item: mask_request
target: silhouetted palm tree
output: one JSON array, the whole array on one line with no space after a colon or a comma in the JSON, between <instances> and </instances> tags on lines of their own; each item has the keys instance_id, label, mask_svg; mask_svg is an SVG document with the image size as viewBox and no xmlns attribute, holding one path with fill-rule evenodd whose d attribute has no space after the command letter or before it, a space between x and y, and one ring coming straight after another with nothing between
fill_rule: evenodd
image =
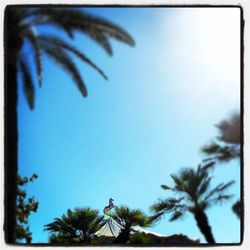
<instances>
[{"instance_id":1,"label":"silhouetted palm tree","mask_svg":"<svg viewBox=\"0 0 250 250\"><path fill-rule=\"evenodd\" d=\"M165 185L160 186L165 190L171 191L175 193L176 197L168 198L164 200L160 200L151 207L151 210L155 212L155 214L152 218L155 220L157 220L166 213L171 213L170 221L176 220L182 217L187 211L193 214L199 229L204 236L207 242L212 244L216 243L212 233L205 210L214 204L220 203L231 198L232 195L224 194L224 193L235 181L231 181L227 183L222 183L211 189L210 184L212 178L209 176L208 169L215 163L208 163L203 166L199 165L197 169L187 168L182 169L178 175L171 175L174 182L174 186L170 187Z\"/></svg>"},{"instance_id":2,"label":"silhouetted palm tree","mask_svg":"<svg viewBox=\"0 0 250 250\"><path fill-rule=\"evenodd\" d=\"M114 241L114 243L121 244L127 243L133 226L149 227L152 223L152 221L150 221L149 217L144 214L143 212L138 209L133 209L133 210L125 206L115 207L115 212L108 215L110 216L117 221L124 227L121 231L121 232Z\"/></svg>"},{"instance_id":3,"label":"silhouetted palm tree","mask_svg":"<svg viewBox=\"0 0 250 250\"><path fill-rule=\"evenodd\" d=\"M31 54L34 58L31 64L35 63L39 84L41 85L43 77L42 68L43 70L41 56L45 54L52 59L68 73L72 77L73 81L83 96L87 96L87 90L79 71L72 59L71 55L75 56L92 67L106 79L106 75L84 54L63 38L54 35L53 30L49 28L51 35L45 35L39 34L38 26L46 25L47 28L52 27L56 28L66 33L71 40L75 32L79 32L88 36L100 45L110 56L112 53L112 48L109 39L110 37L130 45L134 45L134 41L128 33L118 26L106 20L88 14L80 10L72 8L33 7L7 6L5 12L5 106L5 145L5 213L9 213L5 221L5 239L7 243L11 243L15 242L15 233L16 218L15 213L17 186L17 150L18 132L17 123L17 101L18 97L17 88L17 81L18 73L21 72L24 92L30 108L34 109L35 91L33 77L27 56L22 54L22 49L27 42L32 46Z\"/></svg>"},{"instance_id":4,"label":"silhouetted palm tree","mask_svg":"<svg viewBox=\"0 0 250 250\"><path fill-rule=\"evenodd\" d=\"M216 160L221 163L228 162L235 159L240 159L241 155L241 117L239 113L236 113L227 119L222 121L216 126L219 131L219 135L216 140L202 147L201 150L206 156L211 157L208 159ZM242 203L240 199L233 204L232 209L239 219L241 218L242 208L241 209Z\"/></svg>"},{"instance_id":5,"label":"silhouetted palm tree","mask_svg":"<svg viewBox=\"0 0 250 250\"><path fill-rule=\"evenodd\" d=\"M63 214L61 218L55 218L53 222L49 224L45 225L45 230L50 232L51 234L49 238L49 243L61 243L65 244L82 243L90 243L92 234L99 230L104 223L104 216L100 216L98 210L94 210L90 208L77 208L73 211L68 209L66 214Z\"/></svg>"}]
</instances>

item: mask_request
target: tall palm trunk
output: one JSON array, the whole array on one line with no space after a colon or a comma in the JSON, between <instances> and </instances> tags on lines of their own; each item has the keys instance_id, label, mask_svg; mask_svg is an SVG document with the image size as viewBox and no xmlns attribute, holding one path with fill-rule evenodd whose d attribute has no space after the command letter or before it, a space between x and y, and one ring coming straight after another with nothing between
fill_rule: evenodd
<instances>
[{"instance_id":1,"label":"tall palm trunk","mask_svg":"<svg viewBox=\"0 0 250 250\"><path fill-rule=\"evenodd\" d=\"M5 238L6 243L16 243L16 208L17 186L18 159L17 155L18 151L18 136L17 113L17 65L16 61L18 52L21 48L22 44L21 40L15 35L15 28L12 27L13 23L11 19L11 15L6 10L5 21L5 30L4 34L5 40L5 62L4 69L5 73L4 104L4 134L5 132L4 141L5 146L4 151L4 170L5 174L4 187L4 204L5 220L4 222Z\"/></svg>"},{"instance_id":2,"label":"tall palm trunk","mask_svg":"<svg viewBox=\"0 0 250 250\"><path fill-rule=\"evenodd\" d=\"M5 114L4 127L5 135L4 139L5 147L4 156L5 160L4 164L5 176L5 184L4 186L5 190L4 194L5 210L5 239L7 243L15 243L16 219L16 207L17 185L17 154L18 152L17 147L18 139L17 116L17 80L16 78L17 74L16 67L7 63L5 72L5 105L4 109Z\"/></svg>"},{"instance_id":3,"label":"tall palm trunk","mask_svg":"<svg viewBox=\"0 0 250 250\"><path fill-rule=\"evenodd\" d=\"M201 232L204 236L207 242L211 244L215 244L216 243L213 236L212 231L212 230L209 224L208 219L205 213L202 209L197 209L194 213L194 215L197 225L199 228Z\"/></svg>"}]
</instances>

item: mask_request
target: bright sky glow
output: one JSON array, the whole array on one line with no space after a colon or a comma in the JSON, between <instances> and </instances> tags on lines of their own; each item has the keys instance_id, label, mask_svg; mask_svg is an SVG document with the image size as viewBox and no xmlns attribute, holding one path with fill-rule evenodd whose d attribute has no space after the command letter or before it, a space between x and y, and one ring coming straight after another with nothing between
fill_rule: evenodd
<instances>
[{"instance_id":1,"label":"bright sky glow","mask_svg":"<svg viewBox=\"0 0 250 250\"><path fill-rule=\"evenodd\" d=\"M94 8L87 8L89 12L104 17L125 28L135 39L137 47L133 48L113 41L114 57L110 58L95 44L86 37L76 36L76 46L83 49L90 58L105 71L109 78L107 83L91 69L79 62L79 66L88 88L89 97L83 99L69 77L44 57L45 78L42 89L37 89L35 110L31 112L26 104L20 85L19 106L19 167L21 175L28 176L35 172L39 175L39 179L28 187L29 196L34 195L40 203L38 212L30 217L31 230L33 234L33 242L47 242L48 234L43 231L43 226L64 213L67 209L82 206L88 206L101 210L107 204L109 197L113 197L115 205L123 204L133 208L139 208L148 213L151 205L159 198L166 198L168 193L160 188L160 184L171 184L170 174L175 173L183 166L191 166L196 167L203 158L199 151L200 147L214 138L217 134L214 125L240 107L240 8L234 8ZM231 210L232 205L240 196L240 167L238 161L229 164L221 165L214 171L214 185L234 179L236 183L230 192L236 195L231 201L224 205L211 208L207 212L214 235L218 243L240 242L240 223ZM166 217L150 230L167 235L181 233L205 242L191 215L187 215L182 221L169 223Z\"/></svg>"}]
</instances>

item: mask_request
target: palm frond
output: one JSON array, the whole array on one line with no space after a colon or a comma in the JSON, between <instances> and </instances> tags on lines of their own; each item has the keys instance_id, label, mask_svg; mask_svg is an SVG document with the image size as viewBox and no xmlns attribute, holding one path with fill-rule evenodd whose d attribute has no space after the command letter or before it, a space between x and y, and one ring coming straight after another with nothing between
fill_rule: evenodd
<instances>
[{"instance_id":1,"label":"palm frond","mask_svg":"<svg viewBox=\"0 0 250 250\"><path fill-rule=\"evenodd\" d=\"M214 188L215 189L212 189L204 199L207 200L211 198L216 194L220 194L225 191L232 185L236 182L233 180L229 182L224 184L225 183L221 183Z\"/></svg>"},{"instance_id":2,"label":"palm frond","mask_svg":"<svg viewBox=\"0 0 250 250\"><path fill-rule=\"evenodd\" d=\"M85 23L86 27L88 26L93 28L94 30L98 31L107 37L111 37L122 42L126 43L131 46L133 46L136 44L135 43L132 37L123 29L117 25L114 24L104 19L97 17L99 18L90 15L86 13L84 13L86 22Z\"/></svg>"},{"instance_id":3,"label":"palm frond","mask_svg":"<svg viewBox=\"0 0 250 250\"><path fill-rule=\"evenodd\" d=\"M46 23L53 24L57 27L62 29L68 34L70 38L73 38L74 31L77 31L87 35L101 46L102 46L109 55L112 55L112 48L107 38L113 38L117 40L125 43L131 46L135 45L133 38L123 29L117 25L102 18L98 18L84 12L80 10L73 9L55 8L38 8L33 12L36 17L36 21L33 23L37 25Z\"/></svg>"},{"instance_id":4,"label":"palm frond","mask_svg":"<svg viewBox=\"0 0 250 250\"><path fill-rule=\"evenodd\" d=\"M156 213L153 215L149 217L149 221L151 221L153 223L159 221L161 217L163 217L165 213L163 212L160 212Z\"/></svg>"},{"instance_id":5,"label":"palm frond","mask_svg":"<svg viewBox=\"0 0 250 250\"><path fill-rule=\"evenodd\" d=\"M58 47L56 47L52 45L53 46L42 46L42 48L47 55L54 60L66 70L72 77L72 78L76 84L76 85L83 96L86 97L87 95L87 90L79 72L75 64L74 63L63 50Z\"/></svg>"},{"instance_id":6,"label":"palm frond","mask_svg":"<svg viewBox=\"0 0 250 250\"><path fill-rule=\"evenodd\" d=\"M35 33L33 29L29 29L28 31L25 31L25 37L28 39L32 46L34 51L35 62L37 73L39 85L40 86L42 85L43 77L42 64L42 60L41 49L38 42L38 38Z\"/></svg>"},{"instance_id":7,"label":"palm frond","mask_svg":"<svg viewBox=\"0 0 250 250\"><path fill-rule=\"evenodd\" d=\"M222 146L218 152L217 155L217 159L222 162L227 162L229 161L240 157L240 147L234 146Z\"/></svg>"},{"instance_id":8,"label":"palm frond","mask_svg":"<svg viewBox=\"0 0 250 250\"><path fill-rule=\"evenodd\" d=\"M170 221L174 221L180 218L184 215L184 213L178 210L174 212L171 216L169 220Z\"/></svg>"},{"instance_id":9,"label":"palm frond","mask_svg":"<svg viewBox=\"0 0 250 250\"><path fill-rule=\"evenodd\" d=\"M198 188L197 188L199 196L207 192L208 189L212 178L210 177L207 178L202 180L202 181Z\"/></svg>"},{"instance_id":10,"label":"palm frond","mask_svg":"<svg viewBox=\"0 0 250 250\"><path fill-rule=\"evenodd\" d=\"M150 207L151 211L156 212L168 212L181 207L180 203L183 199L183 197L179 199L171 198L169 198L164 200L160 199L155 204Z\"/></svg>"},{"instance_id":11,"label":"palm frond","mask_svg":"<svg viewBox=\"0 0 250 250\"><path fill-rule=\"evenodd\" d=\"M202 171L206 171L205 172L213 168L216 163L216 161L212 160L206 162L205 160L205 164L203 161L204 164L200 165L200 168L198 168L198 172Z\"/></svg>"},{"instance_id":12,"label":"palm frond","mask_svg":"<svg viewBox=\"0 0 250 250\"><path fill-rule=\"evenodd\" d=\"M213 155L219 151L220 147L221 146L217 143L213 142L209 144L202 147L201 150L201 151L207 155Z\"/></svg>"},{"instance_id":13,"label":"palm frond","mask_svg":"<svg viewBox=\"0 0 250 250\"><path fill-rule=\"evenodd\" d=\"M201 149L204 154L213 156L213 160L217 160L221 162L227 162L233 159L239 158L240 156L240 147L233 145L225 145L227 146L217 144L213 142L213 143L203 146Z\"/></svg>"},{"instance_id":14,"label":"palm frond","mask_svg":"<svg viewBox=\"0 0 250 250\"><path fill-rule=\"evenodd\" d=\"M232 198L234 196L232 194L228 194L226 195L219 195L213 199L211 199L210 203L216 203L214 204L221 203L228 200Z\"/></svg>"},{"instance_id":15,"label":"palm frond","mask_svg":"<svg viewBox=\"0 0 250 250\"><path fill-rule=\"evenodd\" d=\"M44 230L54 232L60 231L61 230L62 220L58 218L55 218L53 222L45 225L44 228Z\"/></svg>"},{"instance_id":16,"label":"palm frond","mask_svg":"<svg viewBox=\"0 0 250 250\"><path fill-rule=\"evenodd\" d=\"M160 200L156 203L153 205L150 208L155 214L149 218L154 221L158 221L164 214L168 213L172 214L169 220L172 221L176 220L182 216L184 215L185 211L189 210L188 209L188 208L185 204L181 204L181 201L185 198L183 197L182 197L178 199L173 198L169 198L164 200Z\"/></svg>"},{"instance_id":17,"label":"palm frond","mask_svg":"<svg viewBox=\"0 0 250 250\"><path fill-rule=\"evenodd\" d=\"M84 62L91 66L94 69L106 80L108 79L104 72L95 64L86 56L80 51L74 47L72 46L62 39L54 36L48 35L50 36L39 36L38 40L46 43L55 44L55 45L67 50L71 52L80 59Z\"/></svg>"},{"instance_id":18,"label":"palm frond","mask_svg":"<svg viewBox=\"0 0 250 250\"><path fill-rule=\"evenodd\" d=\"M20 57L19 63L22 77L23 81L23 87L26 99L31 110L35 109L34 108L35 98L35 90L33 81L31 73L28 65L26 61L23 57Z\"/></svg>"},{"instance_id":19,"label":"palm frond","mask_svg":"<svg viewBox=\"0 0 250 250\"><path fill-rule=\"evenodd\" d=\"M174 181L175 185L174 190L177 191L183 191L184 190L183 183L180 178L176 175L173 174L169 176L171 176L171 177Z\"/></svg>"},{"instance_id":20,"label":"palm frond","mask_svg":"<svg viewBox=\"0 0 250 250\"><path fill-rule=\"evenodd\" d=\"M110 216L111 217L118 221L120 221L124 226L130 228L128 227L139 225L143 227L151 226L152 222L147 215L144 214L141 210L137 209L131 209L125 206L119 206L121 207L116 207L115 212L111 213Z\"/></svg>"},{"instance_id":21,"label":"palm frond","mask_svg":"<svg viewBox=\"0 0 250 250\"><path fill-rule=\"evenodd\" d=\"M166 185L161 185L161 188L165 190L172 190L172 188Z\"/></svg>"},{"instance_id":22,"label":"palm frond","mask_svg":"<svg viewBox=\"0 0 250 250\"><path fill-rule=\"evenodd\" d=\"M78 31L82 32L87 35L88 35L93 39L97 38L96 42L100 43L100 38L106 38L111 37L115 39L125 43L131 46L135 45L133 38L123 29L117 25L113 24L113 23L101 18L95 17L82 11L74 9L56 8L38 8L34 11L34 15L38 16L47 17L47 19L40 20L41 23L46 22L51 24L51 23L62 29L71 37L73 36L73 31ZM102 34L97 36L94 34ZM36 24L39 24L38 20Z\"/></svg>"},{"instance_id":23,"label":"palm frond","mask_svg":"<svg viewBox=\"0 0 250 250\"><path fill-rule=\"evenodd\" d=\"M220 192L224 191L230 187L231 185L235 183L235 181L233 180L231 181L227 182L229 183L223 184L220 188L219 187L217 191Z\"/></svg>"},{"instance_id":24,"label":"palm frond","mask_svg":"<svg viewBox=\"0 0 250 250\"><path fill-rule=\"evenodd\" d=\"M107 37L103 35L100 33L101 34L95 33L91 34L89 34L90 38L94 40L97 44L101 46L110 57L111 55L112 57L113 53L112 47Z\"/></svg>"}]
</instances>

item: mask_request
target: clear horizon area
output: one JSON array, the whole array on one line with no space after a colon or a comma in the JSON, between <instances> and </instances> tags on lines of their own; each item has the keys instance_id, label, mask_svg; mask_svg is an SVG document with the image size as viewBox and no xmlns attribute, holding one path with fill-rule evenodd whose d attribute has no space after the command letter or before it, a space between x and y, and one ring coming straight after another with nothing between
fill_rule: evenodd
<instances>
[{"instance_id":1,"label":"clear horizon area","mask_svg":"<svg viewBox=\"0 0 250 250\"><path fill-rule=\"evenodd\" d=\"M45 225L62 216L69 208L88 207L99 210L101 215L111 196L116 206L126 205L132 209L140 209L150 215L150 208L157 200L166 198L172 194L161 188L162 184L172 186L171 174L176 174L184 167L196 167L205 157L201 152L201 147L217 138L219 130L214 126L240 109L240 8L114 8L82 8L87 12L106 19L120 26L132 36L136 44L133 48L115 40L110 40L114 51L112 58L89 38L76 33L74 37L74 45L82 51L105 72L108 77L107 82L90 67L79 60L75 60L88 90L88 98L83 98L69 76L61 69L45 56L42 57L44 68L44 80L41 88L36 87L35 108L32 112L26 102L21 83L18 87L18 148L19 175L30 177L34 172L40 177L26 186L28 197L34 196L39 202L38 212L30 214L29 223L34 243L47 243L49 235L44 229ZM228 192L234 195L227 203L214 205L206 211L216 243L239 243L241 235L240 221L232 211L232 206L240 197L240 161L234 159L228 163L218 164L212 172L211 186L215 186L235 179L235 183ZM199 230L191 213L187 213L184 218L170 223L168 214L148 230L164 235L183 234L192 239L199 239L203 243L207 242ZM44 25L37 31L45 34L53 31ZM30 49L27 45L23 50L28 56ZM65 34L57 32L61 36L66 38Z\"/></svg>"}]
</instances>

